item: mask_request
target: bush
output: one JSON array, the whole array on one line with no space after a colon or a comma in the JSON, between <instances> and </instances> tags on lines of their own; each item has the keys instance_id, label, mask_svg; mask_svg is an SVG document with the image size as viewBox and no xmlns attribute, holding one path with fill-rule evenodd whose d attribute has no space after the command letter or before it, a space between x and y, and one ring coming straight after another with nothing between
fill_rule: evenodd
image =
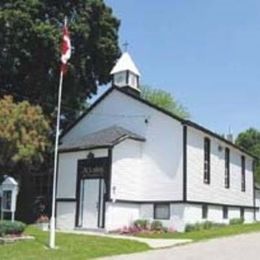
<instances>
[{"instance_id":1,"label":"bush","mask_svg":"<svg viewBox=\"0 0 260 260\"><path fill-rule=\"evenodd\" d=\"M222 227L226 225L227 224L219 223L215 223L210 221L206 221L204 222L198 223L200 222L193 224L187 224L185 227L185 232L197 231L201 230L205 230L209 229Z\"/></svg>"},{"instance_id":2,"label":"bush","mask_svg":"<svg viewBox=\"0 0 260 260\"><path fill-rule=\"evenodd\" d=\"M146 230L149 229L149 224L150 224L148 220L143 219L139 219L135 221L134 222L134 226L138 227L138 228Z\"/></svg>"},{"instance_id":3,"label":"bush","mask_svg":"<svg viewBox=\"0 0 260 260\"><path fill-rule=\"evenodd\" d=\"M196 223L194 224L187 224L185 227L185 232L188 232L202 230L203 228L203 224L201 223Z\"/></svg>"},{"instance_id":4,"label":"bush","mask_svg":"<svg viewBox=\"0 0 260 260\"><path fill-rule=\"evenodd\" d=\"M151 230L156 231L162 231L164 228L162 222L157 220L154 220L151 224Z\"/></svg>"},{"instance_id":5,"label":"bush","mask_svg":"<svg viewBox=\"0 0 260 260\"><path fill-rule=\"evenodd\" d=\"M11 235L18 235L22 233L25 229L26 225L22 222L16 221L13 222L5 220L4 221L0 221L0 236Z\"/></svg>"},{"instance_id":6,"label":"bush","mask_svg":"<svg viewBox=\"0 0 260 260\"><path fill-rule=\"evenodd\" d=\"M232 218L234 219L230 219L229 224L232 225L236 225L243 224L244 223L244 219L242 218Z\"/></svg>"}]
</instances>

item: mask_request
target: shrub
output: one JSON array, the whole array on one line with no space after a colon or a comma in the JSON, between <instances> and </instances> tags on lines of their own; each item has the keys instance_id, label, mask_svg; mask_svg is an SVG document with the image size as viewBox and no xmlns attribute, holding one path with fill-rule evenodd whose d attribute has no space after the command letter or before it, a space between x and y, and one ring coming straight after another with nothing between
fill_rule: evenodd
<instances>
[{"instance_id":1,"label":"shrub","mask_svg":"<svg viewBox=\"0 0 260 260\"><path fill-rule=\"evenodd\" d=\"M206 221L204 222L198 223L200 222L193 224L187 224L185 227L185 232L197 231L201 230L205 230L209 229L222 227L226 225L227 224L219 223L215 223L210 221Z\"/></svg>"},{"instance_id":2,"label":"shrub","mask_svg":"<svg viewBox=\"0 0 260 260\"><path fill-rule=\"evenodd\" d=\"M232 218L234 219L230 219L229 224L232 225L236 225L243 224L244 223L244 219L242 218Z\"/></svg>"},{"instance_id":3,"label":"shrub","mask_svg":"<svg viewBox=\"0 0 260 260\"><path fill-rule=\"evenodd\" d=\"M206 221L202 223L202 229L211 229L213 227L214 223L210 221Z\"/></svg>"},{"instance_id":4,"label":"shrub","mask_svg":"<svg viewBox=\"0 0 260 260\"><path fill-rule=\"evenodd\" d=\"M143 219L139 219L135 221L134 222L134 226L138 227L138 228L146 230L149 229L149 224L150 224L148 220Z\"/></svg>"},{"instance_id":5,"label":"shrub","mask_svg":"<svg viewBox=\"0 0 260 260\"><path fill-rule=\"evenodd\" d=\"M151 223L147 220L143 219L139 219L135 221L134 221L133 225L129 226L124 226L123 228L116 230L114 230L114 233L117 233L127 235L134 235L138 233L147 233L145 232L151 233L156 232L154 233L161 232L166 232L164 233L171 232L175 232L177 231L173 228L168 228L164 227L161 221L156 220Z\"/></svg>"},{"instance_id":6,"label":"shrub","mask_svg":"<svg viewBox=\"0 0 260 260\"><path fill-rule=\"evenodd\" d=\"M202 230L203 228L203 223L197 223L193 224L187 224L185 227L185 231L188 232Z\"/></svg>"},{"instance_id":7,"label":"shrub","mask_svg":"<svg viewBox=\"0 0 260 260\"><path fill-rule=\"evenodd\" d=\"M0 236L11 235L18 235L22 233L25 229L26 225L22 222L17 221L11 222L12 221L2 220L4 221L0 221Z\"/></svg>"},{"instance_id":8,"label":"shrub","mask_svg":"<svg viewBox=\"0 0 260 260\"><path fill-rule=\"evenodd\" d=\"M186 224L185 228L185 232L189 232L195 230L193 229L194 225L190 224Z\"/></svg>"},{"instance_id":9,"label":"shrub","mask_svg":"<svg viewBox=\"0 0 260 260\"><path fill-rule=\"evenodd\" d=\"M156 231L162 231L164 227L163 226L162 222L157 220L154 220L151 224L151 230Z\"/></svg>"}]
</instances>

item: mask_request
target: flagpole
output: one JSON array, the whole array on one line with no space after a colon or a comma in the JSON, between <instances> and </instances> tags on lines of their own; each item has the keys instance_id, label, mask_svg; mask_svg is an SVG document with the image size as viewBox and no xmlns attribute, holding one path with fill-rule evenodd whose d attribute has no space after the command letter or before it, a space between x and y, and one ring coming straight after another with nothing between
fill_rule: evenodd
<instances>
[{"instance_id":1,"label":"flagpole","mask_svg":"<svg viewBox=\"0 0 260 260\"><path fill-rule=\"evenodd\" d=\"M54 161L54 168L53 181L52 200L52 209L50 223L50 232L49 247L52 249L56 248L55 247L55 222L56 202L56 185L57 181L58 161L58 152L59 140L60 124L61 104L62 94L63 76L63 72L61 69L60 76L59 86L58 101L57 117L56 122L56 133L55 142Z\"/></svg>"},{"instance_id":2,"label":"flagpole","mask_svg":"<svg viewBox=\"0 0 260 260\"><path fill-rule=\"evenodd\" d=\"M50 223L50 229L49 246L51 249L55 249L55 226L56 220L55 222L56 204L56 191L57 181L58 161L58 148L59 144L60 124L61 105L62 95L62 90L64 71L62 66L60 73L59 87L58 94L58 105L57 109L56 130L55 142L54 159L54 170L53 179L52 200L52 207ZM68 26L67 25L67 17L65 17L64 22L64 27Z\"/></svg>"}]
</instances>

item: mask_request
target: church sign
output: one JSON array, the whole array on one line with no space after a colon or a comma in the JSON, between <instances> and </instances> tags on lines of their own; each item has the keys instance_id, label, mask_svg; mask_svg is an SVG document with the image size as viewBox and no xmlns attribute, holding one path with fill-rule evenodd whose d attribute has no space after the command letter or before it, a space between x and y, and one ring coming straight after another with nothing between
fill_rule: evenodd
<instances>
[{"instance_id":1,"label":"church sign","mask_svg":"<svg viewBox=\"0 0 260 260\"><path fill-rule=\"evenodd\" d=\"M78 161L78 172L80 179L95 178L105 178L108 171L108 167L109 161L107 157L102 157L104 158L97 158L87 159L83 159Z\"/></svg>"}]
</instances>

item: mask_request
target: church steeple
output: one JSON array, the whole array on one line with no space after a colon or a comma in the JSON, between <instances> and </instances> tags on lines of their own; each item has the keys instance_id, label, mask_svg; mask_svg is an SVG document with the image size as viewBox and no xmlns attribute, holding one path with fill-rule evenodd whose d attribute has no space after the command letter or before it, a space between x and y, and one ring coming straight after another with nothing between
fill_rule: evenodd
<instances>
[{"instance_id":1,"label":"church steeple","mask_svg":"<svg viewBox=\"0 0 260 260\"><path fill-rule=\"evenodd\" d=\"M140 92L139 85L139 81L140 73L132 59L128 52L124 52L117 62L113 68L110 73L112 75L113 85L124 89L133 93L137 94Z\"/></svg>"}]
</instances>

